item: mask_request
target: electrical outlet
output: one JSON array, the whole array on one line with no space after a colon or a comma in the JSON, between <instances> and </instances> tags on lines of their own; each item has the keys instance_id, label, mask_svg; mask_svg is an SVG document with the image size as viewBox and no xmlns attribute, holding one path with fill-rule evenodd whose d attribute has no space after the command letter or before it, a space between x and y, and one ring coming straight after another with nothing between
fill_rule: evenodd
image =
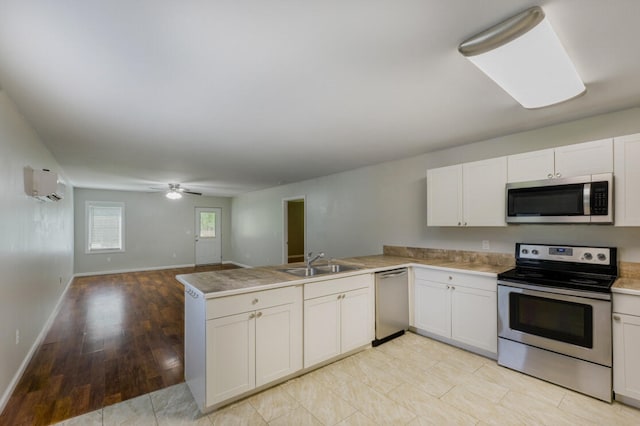
<instances>
[{"instance_id":1,"label":"electrical outlet","mask_svg":"<svg viewBox=\"0 0 640 426\"><path fill-rule=\"evenodd\" d=\"M489 240L482 240L482 249L485 250L490 250L490 244Z\"/></svg>"},{"instance_id":2,"label":"electrical outlet","mask_svg":"<svg viewBox=\"0 0 640 426\"><path fill-rule=\"evenodd\" d=\"M16 329L15 332L15 344L18 345L20 341L20 334L19 329Z\"/></svg>"}]
</instances>

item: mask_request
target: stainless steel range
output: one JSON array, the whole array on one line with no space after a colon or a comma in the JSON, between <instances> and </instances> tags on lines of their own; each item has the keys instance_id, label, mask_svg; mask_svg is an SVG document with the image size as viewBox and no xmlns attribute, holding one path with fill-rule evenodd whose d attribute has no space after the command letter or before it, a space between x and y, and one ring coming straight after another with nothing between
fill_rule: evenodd
<instances>
[{"instance_id":1,"label":"stainless steel range","mask_svg":"<svg viewBox=\"0 0 640 426\"><path fill-rule=\"evenodd\" d=\"M516 267L498 275L498 364L505 366L609 402L612 400L612 357L611 288L617 276L617 248L550 245L516 243Z\"/></svg>"}]
</instances>

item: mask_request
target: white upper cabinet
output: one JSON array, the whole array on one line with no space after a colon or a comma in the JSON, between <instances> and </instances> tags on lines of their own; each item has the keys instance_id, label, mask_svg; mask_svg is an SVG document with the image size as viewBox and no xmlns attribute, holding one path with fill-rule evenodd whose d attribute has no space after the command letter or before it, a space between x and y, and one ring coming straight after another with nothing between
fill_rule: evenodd
<instances>
[{"instance_id":1,"label":"white upper cabinet","mask_svg":"<svg viewBox=\"0 0 640 426\"><path fill-rule=\"evenodd\" d=\"M463 195L462 188L462 165L450 166L427 170L427 218L428 226L459 226L463 223L462 216L462 199Z\"/></svg>"},{"instance_id":2,"label":"white upper cabinet","mask_svg":"<svg viewBox=\"0 0 640 426\"><path fill-rule=\"evenodd\" d=\"M427 170L427 226L505 226L505 185L507 177L507 161L504 157Z\"/></svg>"},{"instance_id":3,"label":"white upper cabinet","mask_svg":"<svg viewBox=\"0 0 640 426\"><path fill-rule=\"evenodd\" d=\"M640 189L640 134L616 137L614 142L615 164L615 173L614 192L615 206L614 210L615 216L614 224L617 226L640 226Z\"/></svg>"},{"instance_id":4,"label":"white upper cabinet","mask_svg":"<svg viewBox=\"0 0 640 426\"><path fill-rule=\"evenodd\" d=\"M508 156L508 182L515 182L541 180L553 177L555 172L554 163L554 149L547 149Z\"/></svg>"},{"instance_id":5,"label":"white upper cabinet","mask_svg":"<svg viewBox=\"0 0 640 426\"><path fill-rule=\"evenodd\" d=\"M556 177L566 177L609 173L613 172L613 139L604 139L601 140L571 145L559 147L555 149L555 167Z\"/></svg>"},{"instance_id":6,"label":"white upper cabinet","mask_svg":"<svg viewBox=\"0 0 640 426\"><path fill-rule=\"evenodd\" d=\"M595 141L530 152L508 156L508 182L515 182L587 175L613 172L613 139L608 139Z\"/></svg>"},{"instance_id":7,"label":"white upper cabinet","mask_svg":"<svg viewBox=\"0 0 640 426\"><path fill-rule=\"evenodd\" d=\"M507 176L507 161L505 156L491 159L463 164L463 217L465 226L505 226L505 187Z\"/></svg>"}]
</instances>

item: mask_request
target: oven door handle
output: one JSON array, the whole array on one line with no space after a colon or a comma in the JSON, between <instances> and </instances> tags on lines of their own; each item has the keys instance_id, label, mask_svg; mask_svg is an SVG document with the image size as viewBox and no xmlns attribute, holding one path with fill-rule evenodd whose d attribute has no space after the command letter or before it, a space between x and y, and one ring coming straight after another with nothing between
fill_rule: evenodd
<instances>
[{"instance_id":1,"label":"oven door handle","mask_svg":"<svg viewBox=\"0 0 640 426\"><path fill-rule=\"evenodd\" d=\"M511 281L498 280L497 283L500 286L504 286L549 293L563 295L581 297L602 300L611 300L611 294L609 293L586 292L582 291L553 287L542 286L533 284L510 282Z\"/></svg>"}]
</instances>

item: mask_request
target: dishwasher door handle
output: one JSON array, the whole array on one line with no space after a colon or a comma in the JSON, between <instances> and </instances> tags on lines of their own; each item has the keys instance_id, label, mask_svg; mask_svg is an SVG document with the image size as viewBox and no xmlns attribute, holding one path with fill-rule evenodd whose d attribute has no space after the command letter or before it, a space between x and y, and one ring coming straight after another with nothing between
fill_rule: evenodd
<instances>
[{"instance_id":1,"label":"dishwasher door handle","mask_svg":"<svg viewBox=\"0 0 640 426\"><path fill-rule=\"evenodd\" d=\"M384 273L380 273L379 275L382 279L398 277L403 276L407 274L407 273L406 269L405 271L394 272Z\"/></svg>"}]
</instances>

